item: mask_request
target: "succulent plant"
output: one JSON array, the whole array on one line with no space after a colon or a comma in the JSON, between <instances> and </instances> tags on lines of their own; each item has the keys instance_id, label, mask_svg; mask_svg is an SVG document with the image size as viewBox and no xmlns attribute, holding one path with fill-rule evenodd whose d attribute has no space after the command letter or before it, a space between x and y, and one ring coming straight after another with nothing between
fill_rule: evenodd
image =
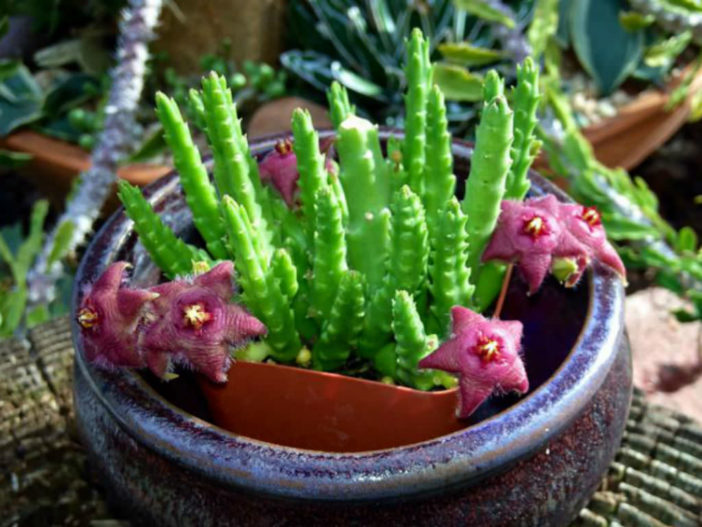
<instances>
[{"instance_id":1,"label":"succulent plant","mask_svg":"<svg viewBox=\"0 0 702 527\"><path fill-rule=\"evenodd\" d=\"M377 376L422 389L456 383L449 374L459 376L461 398L460 417L466 417L495 390L525 392L529 386L520 356L521 323L482 318L475 310L474 284L488 283L487 289L502 284L502 277L480 261L496 227L501 229L500 208L508 188L517 195L527 192L526 169L533 154L532 102L538 99L538 72L527 60L514 94L525 114L516 121L505 98L503 80L493 71L484 78L484 105L464 198L460 203L454 195L451 144L442 93L433 83L428 43L417 29L407 44L407 126L404 137L390 136L384 154L377 127L354 113L345 90L337 83L328 93L336 128L334 143L338 165L326 154L308 112L297 109L292 117L292 151L286 142L259 162L251 153L224 78L214 73L204 79L198 95L214 160L212 183L175 102L162 94L157 95L158 109L189 206L207 252L179 241L135 188L120 182L120 197L154 262L174 281L150 289L159 296L147 303L159 319L147 314L138 343L139 355L153 371L164 376L170 360L181 360L221 383L229 363L225 347L238 339L266 332L265 344L273 360L344 372L366 372L373 366ZM184 284L179 276L211 265L218 259L232 259L238 273L237 299L251 314L228 302L235 292L227 286L203 293L222 273L226 262ZM231 331L203 327L217 319L218 308ZM278 173L267 176L270 185L261 183L262 169ZM513 158L521 160L514 173L509 173ZM591 255L578 243L585 260ZM531 240L535 232L518 232Z\"/></svg>"},{"instance_id":2,"label":"succulent plant","mask_svg":"<svg viewBox=\"0 0 702 527\"><path fill-rule=\"evenodd\" d=\"M529 10L526 2L519 2L515 8L498 0L463 1L433 0L418 2L387 0L368 2L357 0L329 1L292 0L289 4L290 50L281 55L281 62L291 74L304 82L302 89L313 98L319 98L333 80L337 81L347 89L360 114L390 125L401 125L403 117L403 103L401 94L411 81L405 78L403 66L403 45L413 28L421 28L427 37L429 53L444 56L449 63L439 65L434 74L445 92L447 100L477 102L481 100L481 74L487 66L509 62L502 73L511 75L513 64L520 62L530 53L524 32ZM453 102L447 106L450 127L465 129L475 115L473 105ZM470 66L471 72L464 71L462 66Z\"/></svg>"},{"instance_id":3,"label":"succulent plant","mask_svg":"<svg viewBox=\"0 0 702 527\"><path fill-rule=\"evenodd\" d=\"M681 322L702 319L702 253L696 234L689 226L676 231L659 215L657 198L642 179L631 175L622 169L611 169L598 162L590 145L579 130L568 101L555 83L547 81L545 93L553 113L550 119L539 124L538 135L543 139L544 147L554 172L568 181L572 195L580 202L599 209L598 218L628 269L650 269L655 271L659 283L692 303L692 308L675 312ZM610 253L607 258L616 269L621 270ZM556 76L557 70L551 72L549 76ZM585 211L573 210L580 215ZM588 241L584 236L581 241Z\"/></svg>"},{"instance_id":4,"label":"succulent plant","mask_svg":"<svg viewBox=\"0 0 702 527\"><path fill-rule=\"evenodd\" d=\"M473 281L480 281L480 256L495 226L509 175L521 193L527 184L521 164L517 175L510 176L511 155L529 162L533 154L531 119L520 119L517 131L500 77L494 72L486 77L485 104L466 195L461 203L455 198L450 137L442 92L432 82L429 42L416 30L407 44L406 136L389 140L387 158L383 155L377 127L355 114L344 88L335 83L328 94L336 129L334 149L338 155L338 165L328 156L307 112L298 109L292 116L292 140L283 141L259 163L251 154L224 78L214 73L204 79L198 97L214 159L213 185L176 104L162 93L157 96L157 106L195 224L203 238L208 254L175 238L136 189L121 182L119 196L152 258L171 279L190 272L193 261L211 262L231 257L238 271L239 299L267 328L266 342L275 361L292 362L302 353L310 353L314 368L345 371L359 361L373 364L381 376L426 389L448 377L418 370L419 361L433 350L449 330L450 307L457 305L472 306ZM527 109L536 96L536 69L526 64L518 98ZM521 137L513 149L512 137ZM466 213L476 219L467 223Z\"/></svg>"}]
</instances>

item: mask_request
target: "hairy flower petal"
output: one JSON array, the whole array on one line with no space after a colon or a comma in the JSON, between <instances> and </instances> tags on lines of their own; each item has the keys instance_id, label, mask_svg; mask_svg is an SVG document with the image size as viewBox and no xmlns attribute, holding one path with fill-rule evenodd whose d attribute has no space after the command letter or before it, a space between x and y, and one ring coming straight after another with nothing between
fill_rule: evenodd
<instances>
[{"instance_id":1,"label":"hairy flower petal","mask_svg":"<svg viewBox=\"0 0 702 527\"><path fill-rule=\"evenodd\" d=\"M439 348L419 362L419 367L437 369L459 375L459 386L460 402L457 414L460 418L465 418L472 414L483 401L496 391L526 393L529 386L523 362L519 354L523 329L520 321L490 320L464 307L456 306L452 309L452 335Z\"/></svg>"},{"instance_id":2,"label":"hairy flower petal","mask_svg":"<svg viewBox=\"0 0 702 527\"><path fill-rule=\"evenodd\" d=\"M156 286L151 290L160 294L154 304L156 316L152 323L145 329L142 344L148 366L157 376L162 377L168 372L174 362L180 362L194 368L216 382L226 382L226 373L230 365L230 346L242 345L247 339L265 334L266 328L262 323L239 306L229 302L233 293L233 268L231 262L222 262L209 271L190 280L178 280Z\"/></svg>"},{"instance_id":3,"label":"hairy flower petal","mask_svg":"<svg viewBox=\"0 0 702 527\"><path fill-rule=\"evenodd\" d=\"M145 361L138 349L138 326L146 305L158 295L146 290L121 287L124 273L129 264L125 262L117 262L110 265L105 271L86 292L76 316L83 340L83 346L87 360L105 368L124 367L144 367Z\"/></svg>"}]
</instances>

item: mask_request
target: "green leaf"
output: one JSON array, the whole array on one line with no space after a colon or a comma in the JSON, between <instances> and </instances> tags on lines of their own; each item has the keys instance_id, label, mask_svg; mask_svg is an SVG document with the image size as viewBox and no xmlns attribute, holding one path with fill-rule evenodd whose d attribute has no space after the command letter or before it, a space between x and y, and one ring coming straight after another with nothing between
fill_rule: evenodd
<instances>
[{"instance_id":1,"label":"green leaf","mask_svg":"<svg viewBox=\"0 0 702 527\"><path fill-rule=\"evenodd\" d=\"M556 42L564 49L569 47L571 42L570 29L570 13L574 0L559 0L558 27L555 36Z\"/></svg>"},{"instance_id":2,"label":"green leaf","mask_svg":"<svg viewBox=\"0 0 702 527\"><path fill-rule=\"evenodd\" d=\"M626 31L619 22L619 12L625 5L624 0L577 0L570 13L570 21L571 35L575 52L584 69L593 77L603 95L613 92L636 67L642 54L644 37L643 31L631 32Z\"/></svg>"},{"instance_id":3,"label":"green leaf","mask_svg":"<svg viewBox=\"0 0 702 527\"><path fill-rule=\"evenodd\" d=\"M493 63L500 60L506 56L503 51L496 50L474 46L466 42L459 43L448 43L440 44L438 48L443 57L449 61L465 67L481 66Z\"/></svg>"},{"instance_id":4,"label":"green leaf","mask_svg":"<svg viewBox=\"0 0 702 527\"><path fill-rule=\"evenodd\" d=\"M330 69L334 79L347 88L363 95L381 100L384 100L382 87L370 81L343 67L339 62L336 61L331 63Z\"/></svg>"},{"instance_id":5,"label":"green leaf","mask_svg":"<svg viewBox=\"0 0 702 527\"><path fill-rule=\"evenodd\" d=\"M459 9L461 9L477 17L490 22L497 22L511 29L514 28L515 24L514 20L508 15L490 5L486 2L479 0L454 0L454 5Z\"/></svg>"},{"instance_id":6,"label":"green leaf","mask_svg":"<svg viewBox=\"0 0 702 527\"><path fill-rule=\"evenodd\" d=\"M3 59L5 60L0 60L0 82L16 74L18 70L22 64L21 61L17 60Z\"/></svg>"},{"instance_id":7,"label":"green leaf","mask_svg":"<svg viewBox=\"0 0 702 527\"><path fill-rule=\"evenodd\" d=\"M17 152L6 150L0 149L0 168L4 168L15 169L24 165L32 160L33 156L30 154L22 152Z\"/></svg>"},{"instance_id":8,"label":"green leaf","mask_svg":"<svg viewBox=\"0 0 702 527\"><path fill-rule=\"evenodd\" d=\"M39 119L42 115L41 111L43 96L41 89L25 66L20 64L11 76L4 78L0 84L0 137L7 135L16 128Z\"/></svg>"},{"instance_id":9,"label":"green leaf","mask_svg":"<svg viewBox=\"0 0 702 527\"><path fill-rule=\"evenodd\" d=\"M649 26L655 22L655 17L650 14L644 14L634 11L623 11L619 13L619 19L620 23L624 29L630 32L635 32Z\"/></svg>"},{"instance_id":10,"label":"green leaf","mask_svg":"<svg viewBox=\"0 0 702 527\"><path fill-rule=\"evenodd\" d=\"M433 75L433 82L438 85L447 99L457 101L475 102L482 100L482 93L483 79L480 77L471 73L466 69L459 66L441 63L434 64Z\"/></svg>"},{"instance_id":11,"label":"green leaf","mask_svg":"<svg viewBox=\"0 0 702 527\"><path fill-rule=\"evenodd\" d=\"M644 61L647 66L652 67L661 67L666 68L670 67L678 56L685 50L692 40L692 32L688 30L676 35L674 35L647 48L644 53Z\"/></svg>"},{"instance_id":12,"label":"green leaf","mask_svg":"<svg viewBox=\"0 0 702 527\"><path fill-rule=\"evenodd\" d=\"M145 136L142 141L138 146L136 150L128 159L129 162L134 162L139 163L151 160L163 152L167 146L164 135L162 126L159 125L154 128L152 132Z\"/></svg>"},{"instance_id":13,"label":"green leaf","mask_svg":"<svg viewBox=\"0 0 702 527\"><path fill-rule=\"evenodd\" d=\"M678 233L675 246L676 246L676 251L681 253L686 252L693 252L696 250L698 243L698 239L697 235L693 229L687 226L681 228Z\"/></svg>"},{"instance_id":14,"label":"green leaf","mask_svg":"<svg viewBox=\"0 0 702 527\"><path fill-rule=\"evenodd\" d=\"M100 89L100 80L93 76L81 73L77 73L68 75L50 88L47 92L43 108L43 112L48 116L58 116L79 105L93 97L96 90Z\"/></svg>"}]
</instances>

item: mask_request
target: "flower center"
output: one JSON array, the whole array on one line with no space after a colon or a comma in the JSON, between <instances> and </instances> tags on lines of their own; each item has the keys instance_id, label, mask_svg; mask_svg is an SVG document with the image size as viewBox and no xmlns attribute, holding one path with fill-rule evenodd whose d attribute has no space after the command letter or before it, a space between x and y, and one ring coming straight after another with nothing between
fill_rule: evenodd
<instances>
[{"instance_id":1,"label":"flower center","mask_svg":"<svg viewBox=\"0 0 702 527\"><path fill-rule=\"evenodd\" d=\"M523 227L523 233L532 237L532 239L536 239L543 235L547 233L548 226L544 218L540 216L536 215L530 219L525 221Z\"/></svg>"},{"instance_id":2,"label":"flower center","mask_svg":"<svg viewBox=\"0 0 702 527\"><path fill-rule=\"evenodd\" d=\"M201 329L204 325L212 319L212 314L206 311L202 303L197 303L185 307L183 312L184 314L184 321L186 325L188 325L197 330Z\"/></svg>"},{"instance_id":3,"label":"flower center","mask_svg":"<svg viewBox=\"0 0 702 527\"><path fill-rule=\"evenodd\" d=\"M278 153L282 155L286 155L292 153L293 147L291 139L283 139L285 140L278 141L275 145L275 149Z\"/></svg>"},{"instance_id":4,"label":"flower center","mask_svg":"<svg viewBox=\"0 0 702 527\"><path fill-rule=\"evenodd\" d=\"M490 362L500 354L501 350L501 346L499 342L496 338L483 335L481 335L476 344L474 350L476 354L482 358L483 362Z\"/></svg>"},{"instance_id":5,"label":"flower center","mask_svg":"<svg viewBox=\"0 0 702 527\"><path fill-rule=\"evenodd\" d=\"M601 216L595 207L584 207L581 216L584 221L592 228L601 225Z\"/></svg>"},{"instance_id":6,"label":"flower center","mask_svg":"<svg viewBox=\"0 0 702 527\"><path fill-rule=\"evenodd\" d=\"M93 327L98 324L99 318L98 313L94 310L86 307L79 309L77 316L77 321L83 328L88 329Z\"/></svg>"}]
</instances>

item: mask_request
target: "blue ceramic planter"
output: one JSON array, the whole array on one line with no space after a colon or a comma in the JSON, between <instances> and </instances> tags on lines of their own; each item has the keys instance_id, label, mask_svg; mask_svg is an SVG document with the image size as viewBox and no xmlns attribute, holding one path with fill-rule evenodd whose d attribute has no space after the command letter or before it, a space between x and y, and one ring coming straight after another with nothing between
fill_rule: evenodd
<instances>
[{"instance_id":1,"label":"blue ceramic planter","mask_svg":"<svg viewBox=\"0 0 702 527\"><path fill-rule=\"evenodd\" d=\"M207 422L208 413L196 384L187 375L174 383L162 384L130 371L108 372L96 370L85 362L75 324L73 330L76 348L75 397L79 427L94 466L103 477L113 503L137 522L149 525L425 525L566 525L587 501L615 453L624 427L632 389L629 348L623 330L623 289L618 279L597 265L578 288L568 291L549 281L535 296L527 297L521 281L515 278L502 317L524 322L526 363L532 389L526 397L493 398L480 409L464 429L419 443L389 449L352 453L319 452L277 445L229 433ZM140 246L121 210L101 229L88 250L77 275L74 305L79 302L83 284L92 282L113 260L128 259L134 263L134 281L144 284L155 283L159 275ZM159 212L183 235L191 234L190 219L174 175L153 184L147 192ZM471 147L456 141L454 148L457 175L467 176ZM532 175L535 193L552 192L565 199L560 192L537 175ZM255 153L266 152L275 143L273 139L252 144Z\"/></svg>"}]
</instances>

